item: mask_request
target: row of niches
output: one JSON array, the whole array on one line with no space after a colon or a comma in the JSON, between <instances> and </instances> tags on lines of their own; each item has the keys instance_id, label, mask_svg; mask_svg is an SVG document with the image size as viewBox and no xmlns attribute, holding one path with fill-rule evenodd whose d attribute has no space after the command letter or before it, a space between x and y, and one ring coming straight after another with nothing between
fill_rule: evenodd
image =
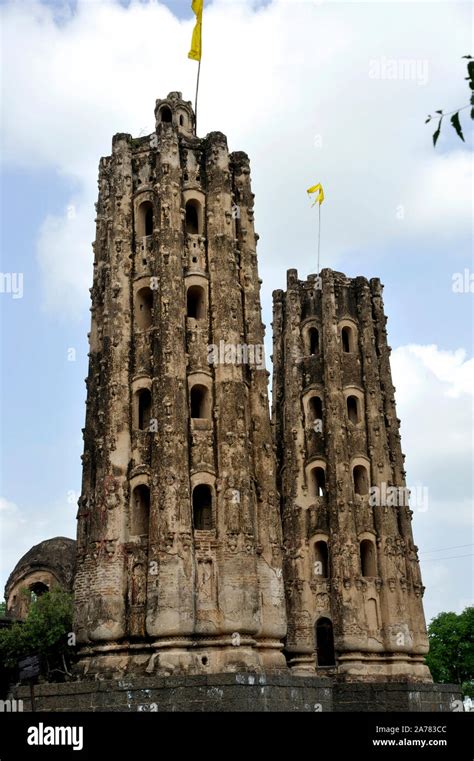
<instances>
[{"instance_id":1,"label":"row of niches","mask_svg":"<svg viewBox=\"0 0 474 761\"><path fill-rule=\"evenodd\" d=\"M323 434L325 425L324 396L322 390L317 391L313 389L305 393L302 400L303 404L304 424L305 428L315 432ZM352 386L343 389L345 404L345 414L346 418L345 422L351 426L362 427L365 419L364 398L363 392L357 388Z\"/></svg>"},{"instance_id":2,"label":"row of niches","mask_svg":"<svg viewBox=\"0 0 474 761\"><path fill-rule=\"evenodd\" d=\"M136 288L134 299L134 323L139 329L146 330L152 326L154 322L155 300L158 290L147 285ZM207 289L202 285L191 282L185 286L185 299L186 317L195 320L206 320L208 311L207 304ZM153 281L149 285L154 285Z\"/></svg>"},{"instance_id":3,"label":"row of niches","mask_svg":"<svg viewBox=\"0 0 474 761\"><path fill-rule=\"evenodd\" d=\"M319 459L312 462L306 466L306 490L310 500L326 499L328 495L326 471L326 464L324 460ZM351 465L351 480L353 492L355 496L364 497L368 497L370 484L369 475L369 467L368 462L363 462L361 457L357 457L355 462Z\"/></svg>"},{"instance_id":4,"label":"row of niches","mask_svg":"<svg viewBox=\"0 0 474 761\"><path fill-rule=\"evenodd\" d=\"M189 419L193 428L209 428L211 424L212 408L211 377L203 373L197 373L193 376L188 376L188 399ZM150 378L141 378L139 387L135 389L132 398L132 421L134 430L152 433L157 433L156 419L153 410L153 403Z\"/></svg>"},{"instance_id":5,"label":"row of niches","mask_svg":"<svg viewBox=\"0 0 474 761\"><path fill-rule=\"evenodd\" d=\"M149 238L159 229L157 205L154 200L154 195L152 191L145 191L140 195L147 196L146 200L137 201L135 211L135 237L137 242L142 242L144 239ZM184 203L183 225L184 231L187 235L193 235L202 236L204 233L204 210L203 205L199 199L193 197L187 199Z\"/></svg>"},{"instance_id":6,"label":"row of niches","mask_svg":"<svg viewBox=\"0 0 474 761\"><path fill-rule=\"evenodd\" d=\"M194 474L191 495L191 507L192 527L193 531L213 531L215 527L215 493L214 484L209 482L209 475L205 473L201 482L199 474ZM132 488L131 495L129 530L131 536L146 538L149 534L150 518L152 505L149 485L146 481L137 484Z\"/></svg>"},{"instance_id":7,"label":"row of niches","mask_svg":"<svg viewBox=\"0 0 474 761\"><path fill-rule=\"evenodd\" d=\"M141 274L151 270L153 265L155 250L155 232L159 229L158 222L158 212L153 193L149 191L144 193L139 197L146 196L145 200L137 201L135 209L135 273ZM200 241L203 235L204 223L204 214L201 202L195 198L190 198L185 202L183 226L186 235L188 254L188 268L193 269L199 268L204 269L204 258Z\"/></svg>"},{"instance_id":8,"label":"row of niches","mask_svg":"<svg viewBox=\"0 0 474 761\"><path fill-rule=\"evenodd\" d=\"M356 325L351 320L345 319L338 324L338 337L340 344L341 350L343 354L355 354L358 349L358 334ZM321 330L309 320L302 328L302 335L304 356L318 356L321 352L322 348L321 337Z\"/></svg>"},{"instance_id":9,"label":"row of niches","mask_svg":"<svg viewBox=\"0 0 474 761\"><path fill-rule=\"evenodd\" d=\"M328 579L340 575L341 569L337 566L338 560L331 557L331 545L329 537L324 537L318 536L310 548L311 578L316 581ZM359 541L357 558L353 557L358 567L354 569L358 574L364 578L378 578L377 563L377 554L374 539L365 537Z\"/></svg>"},{"instance_id":10,"label":"row of niches","mask_svg":"<svg viewBox=\"0 0 474 761\"><path fill-rule=\"evenodd\" d=\"M134 229L136 246L141 244L142 250L147 240L152 238L154 234L159 228L159 206L153 190L143 190L135 200L134 215ZM185 235L201 237L205 235L205 196L201 191L184 191L182 214L183 220L183 231ZM228 224L238 219L238 208L234 205L230 211L225 209L221 212ZM161 216L166 218L169 213L168 206L161 207Z\"/></svg>"}]
</instances>

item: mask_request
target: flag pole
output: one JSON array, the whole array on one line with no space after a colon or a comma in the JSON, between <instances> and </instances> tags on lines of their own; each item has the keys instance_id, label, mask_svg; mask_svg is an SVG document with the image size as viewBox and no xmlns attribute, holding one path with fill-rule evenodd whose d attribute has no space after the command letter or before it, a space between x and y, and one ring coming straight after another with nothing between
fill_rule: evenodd
<instances>
[{"instance_id":1,"label":"flag pole","mask_svg":"<svg viewBox=\"0 0 474 761\"><path fill-rule=\"evenodd\" d=\"M318 242L317 265L317 274L319 277L320 267L320 248L321 226L321 205L324 200L324 192L321 183L319 183L307 189L307 194L310 195L314 193L318 193L312 207L317 203L318 205Z\"/></svg>"},{"instance_id":2,"label":"flag pole","mask_svg":"<svg viewBox=\"0 0 474 761\"><path fill-rule=\"evenodd\" d=\"M196 87L195 100L195 133L197 137L197 113L198 113L197 109L198 99L199 81L200 77L201 59L199 59L197 75Z\"/></svg>"},{"instance_id":3,"label":"flag pole","mask_svg":"<svg viewBox=\"0 0 474 761\"><path fill-rule=\"evenodd\" d=\"M318 203L318 251L317 270L317 274L319 277L320 269L320 245L321 223L321 203Z\"/></svg>"}]
</instances>

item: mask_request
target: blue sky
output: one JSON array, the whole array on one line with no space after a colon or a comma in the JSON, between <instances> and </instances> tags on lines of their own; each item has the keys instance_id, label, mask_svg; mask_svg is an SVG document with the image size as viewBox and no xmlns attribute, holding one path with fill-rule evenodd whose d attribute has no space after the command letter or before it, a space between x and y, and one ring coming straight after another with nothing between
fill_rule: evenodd
<instances>
[{"instance_id":1,"label":"blue sky","mask_svg":"<svg viewBox=\"0 0 474 761\"><path fill-rule=\"evenodd\" d=\"M459 610L472 600L472 457L473 293L452 293L452 275L467 268L472 272L472 133L467 110L461 113L467 143L461 143L446 123L436 150L431 145L432 124L424 125L425 116L440 107L450 111L469 101L463 55L469 52L471 6L460 3L257 2L216 0L206 8L198 133L223 130L232 150L248 151L252 164L264 320L270 341L271 290L285 286L287 267L297 267L301 278L315 271L315 219L304 190L316 181L323 182L327 199L322 208L321 263L352 275L379 276L385 285L385 304L409 482L429 486L429 510L414 515L415 540L420 548L428 619L444 608ZM35 542L60 534L74 536L76 503L79 494L89 321L88 288L91 284L97 168L100 156L109 154L114 132L148 133L152 130L154 100L177 88L193 100L196 67L186 56L193 21L189 0L163 3L84 0L73 2L0 2L3 29L1 231L3 273L23 273L23 299L1 292L2 338L1 584L19 557ZM407 60L414 64L410 77L402 67Z\"/></svg>"}]
</instances>

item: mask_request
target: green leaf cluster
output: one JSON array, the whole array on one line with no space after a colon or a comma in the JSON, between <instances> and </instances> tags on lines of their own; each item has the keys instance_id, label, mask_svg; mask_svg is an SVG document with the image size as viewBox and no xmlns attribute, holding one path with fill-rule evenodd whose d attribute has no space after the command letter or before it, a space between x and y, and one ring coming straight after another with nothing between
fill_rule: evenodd
<instances>
[{"instance_id":1,"label":"green leaf cluster","mask_svg":"<svg viewBox=\"0 0 474 761\"><path fill-rule=\"evenodd\" d=\"M26 619L0 631L0 659L6 667L14 668L19 660L30 655L37 654L47 658L69 653L71 648L68 642L68 635L72 629L73 605L73 595L55 587L32 602Z\"/></svg>"},{"instance_id":2,"label":"green leaf cluster","mask_svg":"<svg viewBox=\"0 0 474 761\"><path fill-rule=\"evenodd\" d=\"M474 607L468 607L459 615L452 612L442 612L432 620L428 628L430 650L426 659L432 675L435 682L461 684L464 696L474 697Z\"/></svg>"}]
</instances>

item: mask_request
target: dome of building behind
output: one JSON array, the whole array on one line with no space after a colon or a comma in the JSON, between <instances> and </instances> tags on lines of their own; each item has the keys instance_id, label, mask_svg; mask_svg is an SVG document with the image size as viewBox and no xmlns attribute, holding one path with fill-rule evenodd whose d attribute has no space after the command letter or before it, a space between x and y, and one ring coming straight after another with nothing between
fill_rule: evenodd
<instances>
[{"instance_id":1,"label":"dome of building behind","mask_svg":"<svg viewBox=\"0 0 474 761\"><path fill-rule=\"evenodd\" d=\"M72 593L76 559L76 541L66 537L55 537L43 541L34 546L23 555L11 573L5 585L5 595L7 615L12 618L22 619L26 616L31 600L50 590L54 585Z\"/></svg>"}]
</instances>

